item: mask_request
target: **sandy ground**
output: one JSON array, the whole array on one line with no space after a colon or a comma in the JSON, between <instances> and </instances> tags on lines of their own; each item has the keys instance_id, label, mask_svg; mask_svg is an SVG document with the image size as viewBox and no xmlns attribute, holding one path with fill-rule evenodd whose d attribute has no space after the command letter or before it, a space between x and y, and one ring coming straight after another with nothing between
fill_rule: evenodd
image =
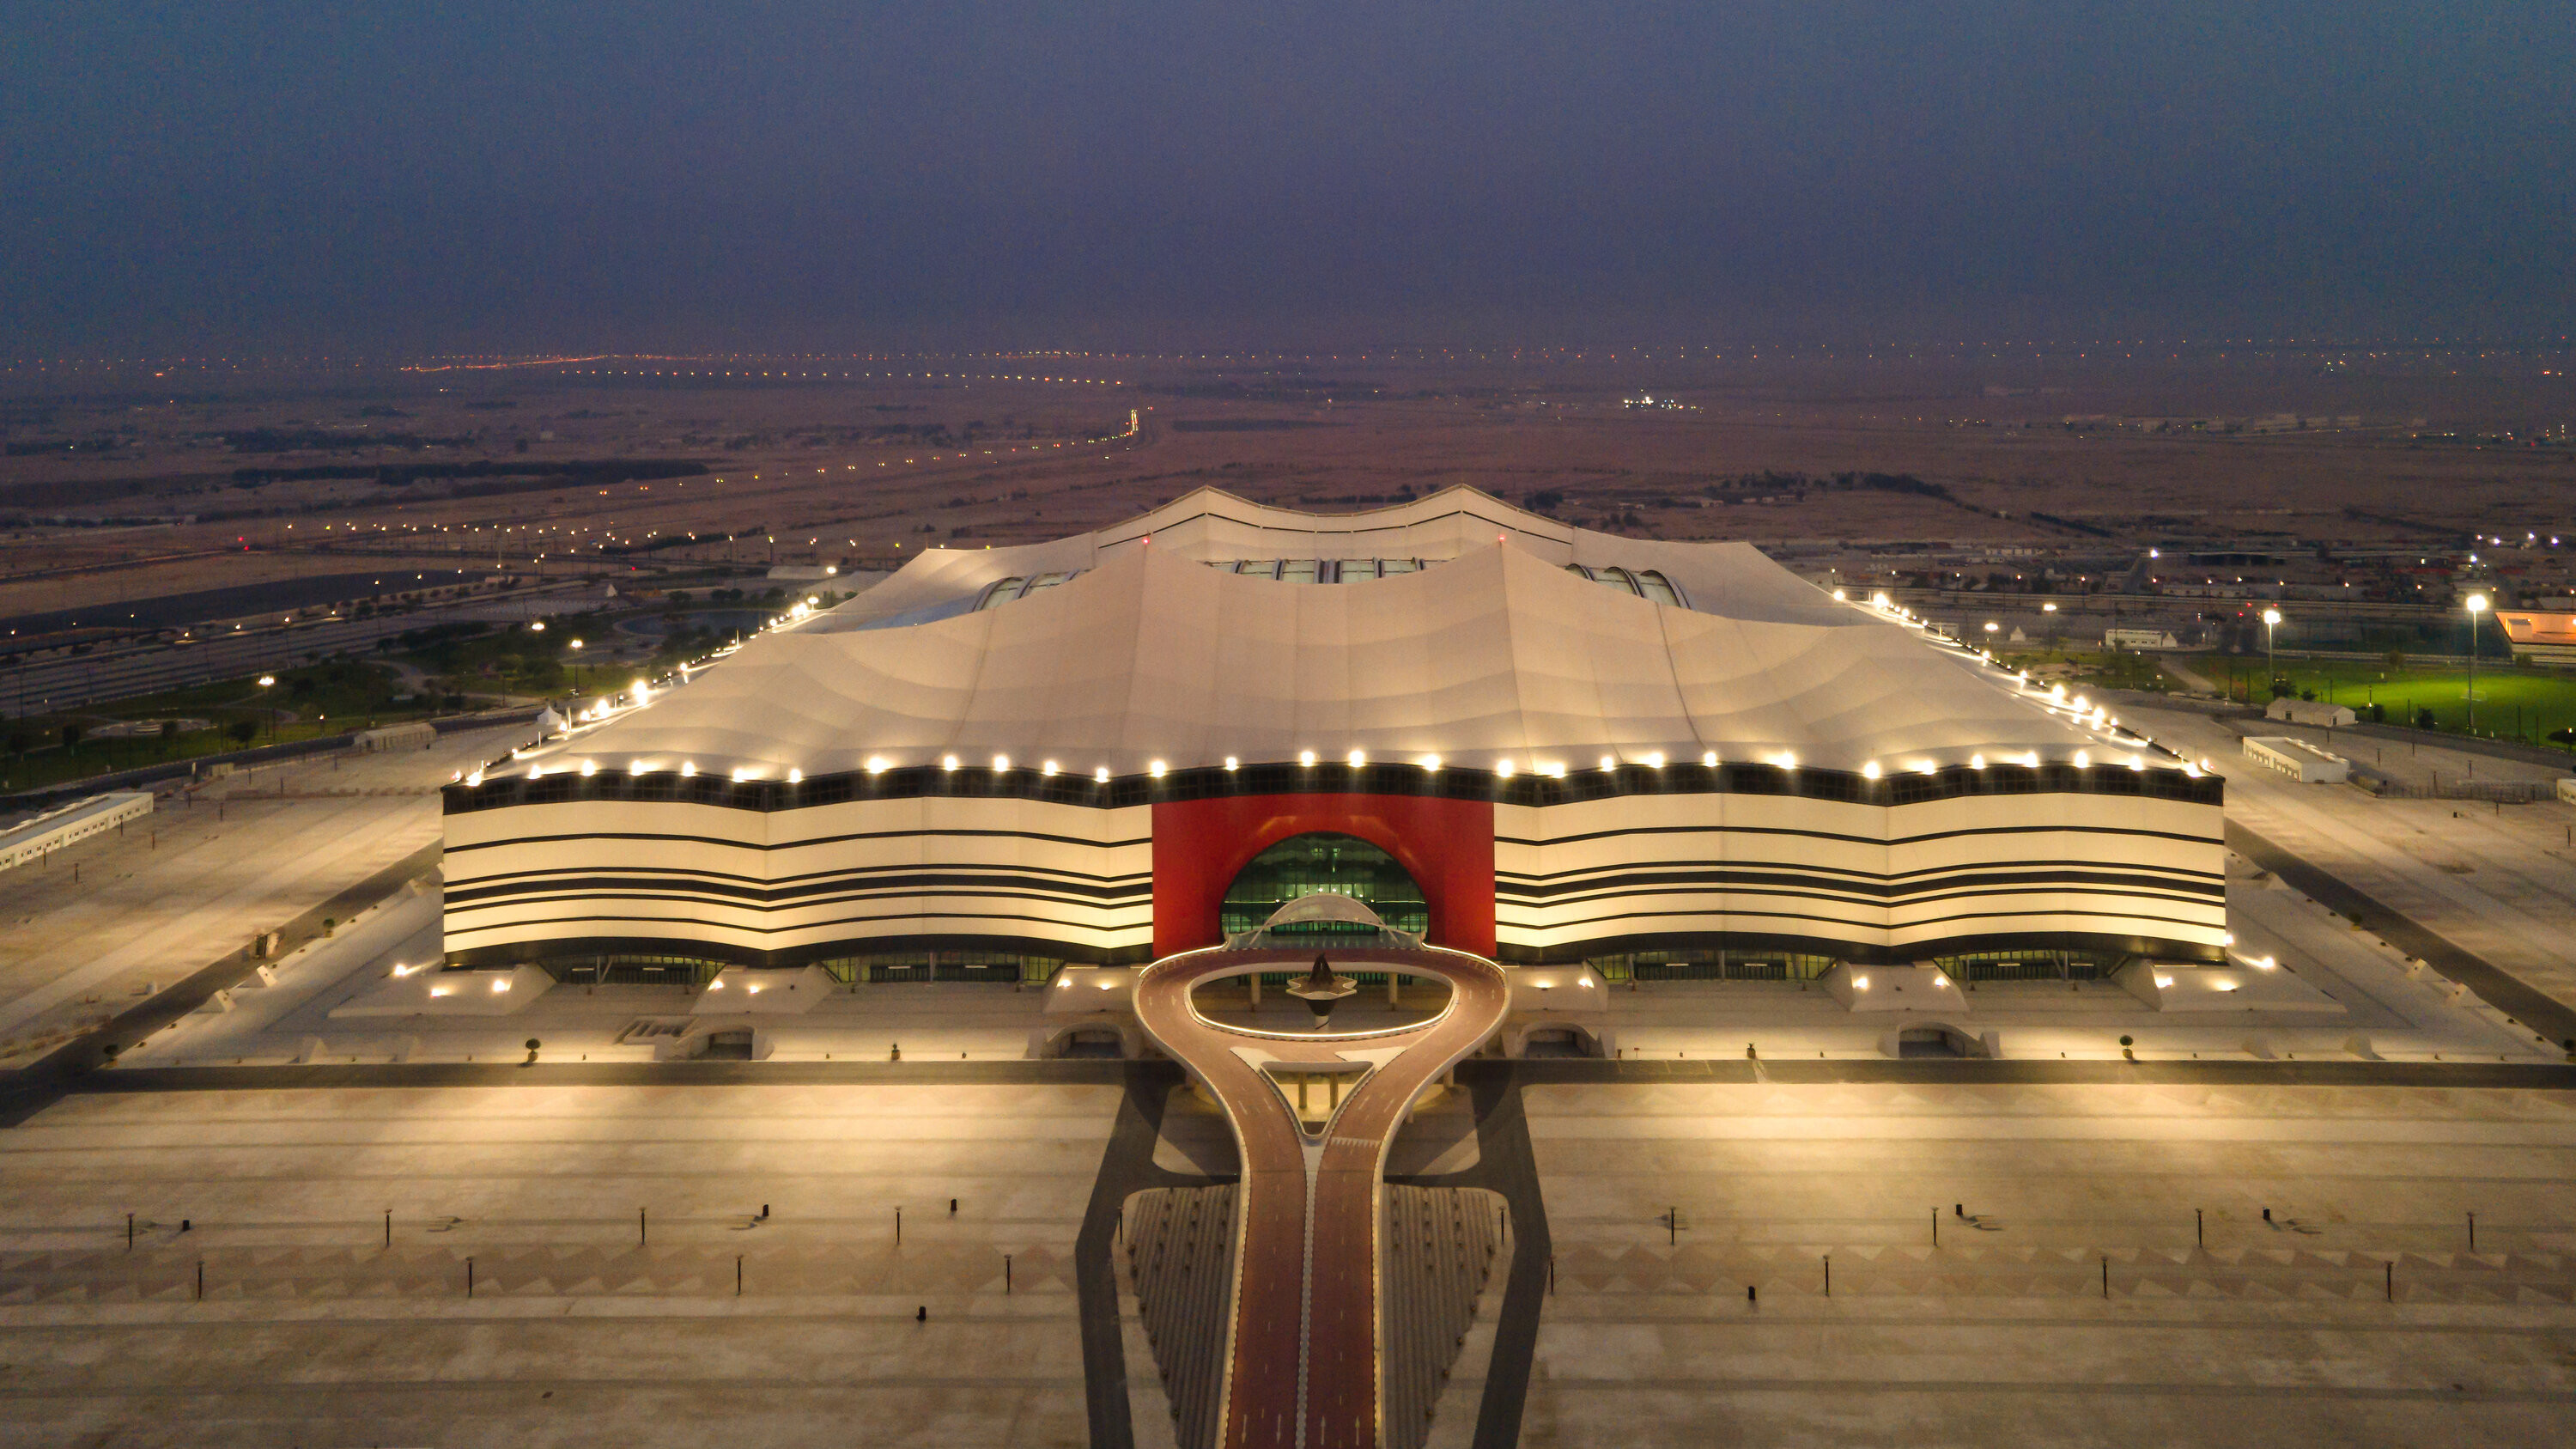
<instances>
[{"instance_id":1,"label":"sandy ground","mask_svg":"<svg viewBox=\"0 0 2576 1449\"><path fill-rule=\"evenodd\" d=\"M599 542L694 531L743 538L651 555L648 564L898 560L927 545L1033 541L1108 524L1202 483L1267 501L1348 508L1356 498L1470 483L1513 498L1558 491L1570 516L1673 538L1943 539L2093 550L2114 538L2378 542L2550 525L2556 488L2576 472L2568 450L2417 441L2417 435L2562 422L2547 381L2500 363L2473 377L2419 370L2334 378L2295 363L1886 358L1768 362L1587 359L1502 364L1343 361L1253 366L1219 360L1104 359L1084 377L1043 382L1002 364L965 363L894 378L778 377L711 387L685 380L519 372L435 385L398 376L199 394L152 408L65 393L45 399L46 427L71 437L107 430L130 444L95 460L37 454L0 463L0 509L199 520L114 529L29 526L0 537L0 616L358 567L380 558L499 561L515 571L604 568ZM236 468L365 468L426 460L495 463L682 457L708 465L703 477L451 496L454 485L328 478L233 487ZM1767 501L1701 508L1710 482L1763 471L1914 473L1950 495L1739 489ZM2283 435L2147 433L2156 418L2242 420L2284 412L2362 421ZM260 428L333 439L332 447L249 454L224 447L222 435ZM1621 407L1643 388L1684 401L1686 412Z\"/></svg>"}]
</instances>

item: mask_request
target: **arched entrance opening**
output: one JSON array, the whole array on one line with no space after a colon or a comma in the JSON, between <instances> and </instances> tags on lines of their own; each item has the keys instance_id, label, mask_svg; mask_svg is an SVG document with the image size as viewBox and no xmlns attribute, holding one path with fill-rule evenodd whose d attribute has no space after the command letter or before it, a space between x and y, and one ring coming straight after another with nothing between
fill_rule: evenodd
<instances>
[{"instance_id":1,"label":"arched entrance opening","mask_svg":"<svg viewBox=\"0 0 2576 1449\"><path fill-rule=\"evenodd\" d=\"M1220 910L1221 932L1228 936L1262 927L1283 904L1310 894L1328 893L1351 897L1368 905L1388 928L1420 936L1429 929L1429 906L1419 884L1392 854L1367 840L1336 832L1307 832L1278 841L1255 855L1228 885ZM1315 937L1319 946L1329 946L1336 935L1375 935L1375 926L1330 918L1301 921L1273 928L1280 933Z\"/></svg>"}]
</instances>

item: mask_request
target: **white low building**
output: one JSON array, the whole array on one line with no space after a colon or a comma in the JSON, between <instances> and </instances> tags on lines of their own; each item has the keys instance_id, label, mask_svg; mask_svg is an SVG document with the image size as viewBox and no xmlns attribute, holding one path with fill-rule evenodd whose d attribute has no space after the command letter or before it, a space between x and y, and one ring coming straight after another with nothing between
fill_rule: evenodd
<instances>
[{"instance_id":1,"label":"white low building","mask_svg":"<svg viewBox=\"0 0 2576 1449\"><path fill-rule=\"evenodd\" d=\"M2243 741L2243 753L2259 765L2303 783L2343 783L2350 778L2350 765L2348 760L2298 738L2286 736L2248 736Z\"/></svg>"},{"instance_id":2,"label":"white low building","mask_svg":"<svg viewBox=\"0 0 2576 1449\"><path fill-rule=\"evenodd\" d=\"M2274 699L2265 711L2267 718L2305 726L2332 728L2346 727L2356 723L2358 716L2354 710L2342 705L2283 697Z\"/></svg>"},{"instance_id":3,"label":"white low building","mask_svg":"<svg viewBox=\"0 0 2576 1449\"><path fill-rule=\"evenodd\" d=\"M0 832L0 870L39 860L44 855L147 815L153 810L154 798L149 792L112 792L89 797L44 813Z\"/></svg>"}]
</instances>

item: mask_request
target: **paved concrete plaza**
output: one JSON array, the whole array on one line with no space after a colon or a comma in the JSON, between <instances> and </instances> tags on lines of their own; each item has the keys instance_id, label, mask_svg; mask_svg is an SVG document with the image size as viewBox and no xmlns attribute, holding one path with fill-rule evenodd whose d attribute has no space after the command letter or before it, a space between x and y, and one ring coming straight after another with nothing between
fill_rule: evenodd
<instances>
[{"instance_id":1,"label":"paved concrete plaza","mask_svg":"<svg viewBox=\"0 0 2576 1449\"><path fill-rule=\"evenodd\" d=\"M1082 1444L1087 1435L1070 1250L1119 1098L1115 1087L454 1087L442 1090L185 1092L75 1096L0 1139L0 1440L16 1445ZM126 1213L139 1221L137 1247L126 1250Z\"/></svg>"},{"instance_id":2,"label":"paved concrete plaza","mask_svg":"<svg viewBox=\"0 0 2576 1449\"><path fill-rule=\"evenodd\" d=\"M2576 1102L2563 1095L2392 1089L1711 1085L1531 1088L1526 1094L1558 1266L1529 1389L1524 1445L1642 1444L2531 1445L2566 1441L2576 1418ZM2194 1209L2206 1212L2207 1246L2195 1248ZM2478 1253L2467 1251L2468 1212L2478 1212ZM1680 1208L1678 1247L1662 1218Z\"/></svg>"},{"instance_id":3,"label":"paved concrete plaza","mask_svg":"<svg viewBox=\"0 0 2576 1449\"><path fill-rule=\"evenodd\" d=\"M17 1065L132 1004L147 986L166 987L439 840L438 788L455 769L504 750L528 731L523 726L442 736L433 749L328 756L244 773L161 799L147 819L62 850L47 865L0 872L0 1064Z\"/></svg>"},{"instance_id":4,"label":"paved concrete plaza","mask_svg":"<svg viewBox=\"0 0 2576 1449\"><path fill-rule=\"evenodd\" d=\"M2474 800L2378 799L2351 785L2300 785L2246 762L2237 736L2202 714L2137 708L2123 710L2124 720L2185 752L2207 756L2228 777L2227 818L2352 886L2565 1005L2576 1008L2576 953L2568 927L2576 911L2576 809L2555 801L2503 806ZM2332 747L2369 763L2375 750L2393 772L2410 746L2343 733ZM2568 772L2482 756L2474 758L2478 779L2542 780ZM2471 756L2425 747L2415 757L2418 766L2452 779L2467 774ZM2327 732L2267 726L2269 733L2299 733L2324 743Z\"/></svg>"},{"instance_id":5,"label":"paved concrete plaza","mask_svg":"<svg viewBox=\"0 0 2576 1449\"><path fill-rule=\"evenodd\" d=\"M931 1086L460 1087L77 1094L0 1139L0 1439L27 1444L1082 1444L1086 1430L1070 1249L1117 1106L1115 1087ZM2576 1102L2559 1093L2403 1088L1627 1084L1526 1089L1556 1265L1529 1389L1523 1444L2496 1444L2554 1443L2576 1414ZM1481 1392L1482 1351L1462 1356L1453 1395Z\"/></svg>"}]
</instances>

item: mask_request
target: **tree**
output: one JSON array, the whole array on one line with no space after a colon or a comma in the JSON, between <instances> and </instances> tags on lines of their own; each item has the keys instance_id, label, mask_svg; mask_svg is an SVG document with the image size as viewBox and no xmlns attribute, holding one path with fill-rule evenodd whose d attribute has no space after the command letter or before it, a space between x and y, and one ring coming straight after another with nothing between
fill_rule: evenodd
<instances>
[{"instance_id":1,"label":"tree","mask_svg":"<svg viewBox=\"0 0 2576 1449\"><path fill-rule=\"evenodd\" d=\"M258 722L250 719L238 719L227 726L225 732L229 738L240 744L247 745L258 733Z\"/></svg>"},{"instance_id":2,"label":"tree","mask_svg":"<svg viewBox=\"0 0 2576 1449\"><path fill-rule=\"evenodd\" d=\"M76 750L85 736L85 727L76 721L62 726L60 732L61 745L67 750Z\"/></svg>"}]
</instances>

